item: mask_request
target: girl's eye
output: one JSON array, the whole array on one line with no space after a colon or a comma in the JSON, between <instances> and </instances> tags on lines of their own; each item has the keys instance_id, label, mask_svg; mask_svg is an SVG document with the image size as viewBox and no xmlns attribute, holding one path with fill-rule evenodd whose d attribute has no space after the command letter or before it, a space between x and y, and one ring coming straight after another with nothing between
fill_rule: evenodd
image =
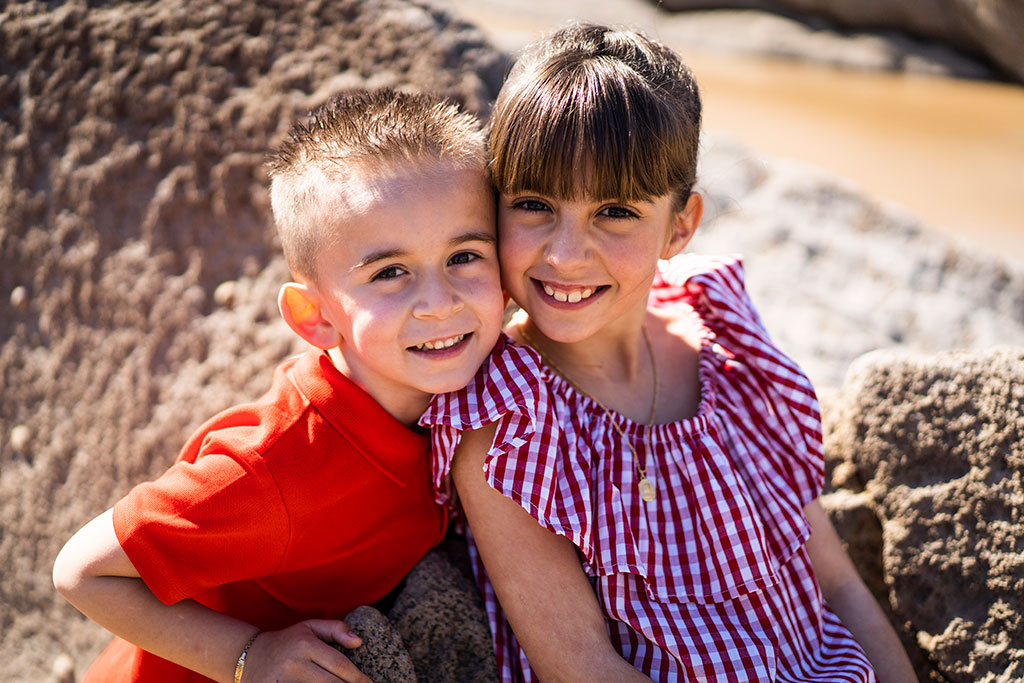
<instances>
[{"instance_id":1,"label":"girl's eye","mask_svg":"<svg viewBox=\"0 0 1024 683\"><path fill-rule=\"evenodd\" d=\"M398 266L389 266L374 274L370 281L389 280L394 279L400 276L404 273L404 270Z\"/></svg>"},{"instance_id":2,"label":"girl's eye","mask_svg":"<svg viewBox=\"0 0 1024 683\"><path fill-rule=\"evenodd\" d=\"M636 218L637 214L633 211L624 207L618 206L613 206L603 209L600 214L608 217L617 219Z\"/></svg>"},{"instance_id":3,"label":"girl's eye","mask_svg":"<svg viewBox=\"0 0 1024 683\"><path fill-rule=\"evenodd\" d=\"M522 199L524 200L519 200L513 203L513 208L533 212L550 211L549 207L544 202L533 199Z\"/></svg>"},{"instance_id":4,"label":"girl's eye","mask_svg":"<svg viewBox=\"0 0 1024 683\"><path fill-rule=\"evenodd\" d=\"M449 265L462 265L470 263L482 257L472 252L458 252L449 259Z\"/></svg>"}]
</instances>

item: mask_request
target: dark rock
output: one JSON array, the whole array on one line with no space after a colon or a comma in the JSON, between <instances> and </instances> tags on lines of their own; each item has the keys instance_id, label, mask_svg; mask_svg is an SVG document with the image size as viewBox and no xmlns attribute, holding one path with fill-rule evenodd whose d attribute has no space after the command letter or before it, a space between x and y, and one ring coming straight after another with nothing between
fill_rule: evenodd
<instances>
[{"instance_id":1,"label":"dark rock","mask_svg":"<svg viewBox=\"0 0 1024 683\"><path fill-rule=\"evenodd\" d=\"M400 637L387 618L376 609L369 606L360 606L347 615L344 621L364 640L359 648L351 649L335 646L341 651L366 675L375 683L416 683L417 677L413 662Z\"/></svg>"},{"instance_id":2,"label":"dark rock","mask_svg":"<svg viewBox=\"0 0 1024 683\"><path fill-rule=\"evenodd\" d=\"M408 648L420 680L442 683L485 683L498 680L491 635L479 591L460 563L459 556L436 548L421 560L406 579L406 584L389 613L389 617Z\"/></svg>"}]
</instances>

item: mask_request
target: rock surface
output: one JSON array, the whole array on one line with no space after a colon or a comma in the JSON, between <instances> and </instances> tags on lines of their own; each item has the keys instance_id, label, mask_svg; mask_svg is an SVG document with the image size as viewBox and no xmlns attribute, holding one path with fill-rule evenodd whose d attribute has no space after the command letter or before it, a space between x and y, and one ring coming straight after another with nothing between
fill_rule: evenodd
<instances>
[{"instance_id":1,"label":"rock surface","mask_svg":"<svg viewBox=\"0 0 1024 683\"><path fill-rule=\"evenodd\" d=\"M879 350L863 356L851 366L827 441L833 459L853 464L857 481L881 523L881 560L895 619L926 653L943 681L1009 682L1024 679L1024 490L1024 347L1002 347L983 352L953 352L923 355L900 350Z\"/></svg>"},{"instance_id":2,"label":"rock surface","mask_svg":"<svg viewBox=\"0 0 1024 683\"><path fill-rule=\"evenodd\" d=\"M416 683L417 677L415 666L401 637L386 616L372 606L360 606L345 616L346 623L364 640L359 648L349 649L334 645L348 657L360 671L376 683Z\"/></svg>"},{"instance_id":3,"label":"rock surface","mask_svg":"<svg viewBox=\"0 0 1024 683\"><path fill-rule=\"evenodd\" d=\"M190 0L95 5L81 0L60 5L41 2L8 3L0 13L0 373L0 552L0 657L7 680L62 681L78 677L110 637L57 597L48 577L54 556L71 533L138 482L162 472L192 429L216 410L263 393L275 363L299 348L275 311L276 290L288 275L273 238L261 160L296 117L340 89L374 84L441 91L485 114L508 60L434 0L249 3ZM924 354L958 346L980 351L1000 342L1024 346L1024 265L942 239L912 218L866 197L842 181L793 164L759 161L753 152L726 138L709 138L700 166L701 184L709 199L709 222L698 235L697 250L745 252L750 290L777 342L808 370L827 406L837 404L848 364L866 351L898 345ZM1019 466L1008 456L1004 471L963 457L968 443L982 447L989 428L978 422L977 439L931 448L936 480L865 477L876 470L895 473L892 454L864 463L851 456L830 457L834 515L863 566L881 566L870 583L949 680L969 680L967 672L1001 675L985 666L1020 660L1019 603L1012 602L1011 539L1022 537ZM921 588L933 581L956 594L946 573L999 578L970 604L956 602L958 621L940 613L941 601ZM944 554L973 514L1006 524L983 527L986 553L955 568ZM464 597L465 578L437 564L435 590L478 617ZM947 508L929 528L924 496L944 481ZM924 369L905 397L912 401L931 385ZM421 619L409 611L390 615L393 626ZM929 538L915 556L906 537Z\"/></svg>"},{"instance_id":4,"label":"rock surface","mask_svg":"<svg viewBox=\"0 0 1024 683\"><path fill-rule=\"evenodd\" d=\"M408 649L420 681L479 683L497 682L498 675L488 623L479 592L470 576L468 562L460 563L458 554L452 552L458 545L450 539L446 548L431 550L410 573L388 616Z\"/></svg>"},{"instance_id":5,"label":"rock surface","mask_svg":"<svg viewBox=\"0 0 1024 683\"><path fill-rule=\"evenodd\" d=\"M847 2L843 0L785 0L768 2L763 0L712 1L702 0L658 0L657 5L668 10L705 10L715 8L736 8L781 11L804 18L813 28L822 18L844 29L897 32L943 43L971 54L980 55L996 65L1008 78L1024 83L1024 43L1021 39L1021 29L1024 25L1024 0L991 0L987 2L964 2L960 0L920 0L912 1L894 0L867 2ZM897 38L894 48L906 50L906 40Z\"/></svg>"},{"instance_id":6,"label":"rock surface","mask_svg":"<svg viewBox=\"0 0 1024 683\"><path fill-rule=\"evenodd\" d=\"M265 392L274 365L299 348L276 311L276 290L289 277L273 233L262 158L286 132L292 121L337 91L357 87L389 86L442 92L484 114L503 77L506 58L483 40L482 34L434 1L354 0L265 2L181 0L103 3L6 2L0 10L0 373L0 599L0 659L7 680L47 681L60 654L71 656L79 676L109 638L54 594L49 568L64 539L140 481L156 475L171 463L188 434L215 411Z\"/></svg>"}]
</instances>

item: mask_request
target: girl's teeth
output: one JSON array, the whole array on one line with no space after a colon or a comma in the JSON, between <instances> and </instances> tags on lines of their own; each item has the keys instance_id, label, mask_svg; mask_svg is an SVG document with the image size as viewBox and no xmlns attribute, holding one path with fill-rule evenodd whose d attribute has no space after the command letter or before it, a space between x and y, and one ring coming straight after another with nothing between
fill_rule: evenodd
<instances>
[{"instance_id":1,"label":"girl's teeth","mask_svg":"<svg viewBox=\"0 0 1024 683\"><path fill-rule=\"evenodd\" d=\"M556 301L561 302L577 303L582 300L588 298L593 294L594 290L590 288L585 289L581 291L574 291L568 294L561 291L557 291L548 285L544 283L543 288L547 295L553 297Z\"/></svg>"}]
</instances>

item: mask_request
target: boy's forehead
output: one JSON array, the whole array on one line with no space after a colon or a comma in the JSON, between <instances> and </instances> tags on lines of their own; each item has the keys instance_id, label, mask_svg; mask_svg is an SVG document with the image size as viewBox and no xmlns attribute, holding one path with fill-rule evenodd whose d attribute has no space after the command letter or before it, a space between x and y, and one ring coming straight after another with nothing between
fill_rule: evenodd
<instances>
[{"instance_id":1,"label":"boy's forehead","mask_svg":"<svg viewBox=\"0 0 1024 683\"><path fill-rule=\"evenodd\" d=\"M401 201L417 188L458 176L462 182L476 175L482 184L488 181L486 170L483 166L478 168L436 159L397 160L371 165L360 165L351 168L332 182L331 196L340 201L350 211L365 210L380 201Z\"/></svg>"},{"instance_id":2,"label":"boy's forehead","mask_svg":"<svg viewBox=\"0 0 1024 683\"><path fill-rule=\"evenodd\" d=\"M481 207L493 206L493 196L489 179L485 169L434 160L424 161L410 161L332 177L320 185L321 198L319 215L314 220L319 226L322 248L317 260L339 258L344 253L346 258L364 258L358 252L368 250L374 251L393 242L392 237L387 237L389 224L401 210L416 212L422 204L447 196L446 202L460 203L463 198L469 202L480 202ZM421 208L434 213L452 208L448 203L441 206ZM493 215L479 224L494 233ZM368 225L378 227L379 231L366 229ZM337 245L349 247L338 251Z\"/></svg>"}]
</instances>

